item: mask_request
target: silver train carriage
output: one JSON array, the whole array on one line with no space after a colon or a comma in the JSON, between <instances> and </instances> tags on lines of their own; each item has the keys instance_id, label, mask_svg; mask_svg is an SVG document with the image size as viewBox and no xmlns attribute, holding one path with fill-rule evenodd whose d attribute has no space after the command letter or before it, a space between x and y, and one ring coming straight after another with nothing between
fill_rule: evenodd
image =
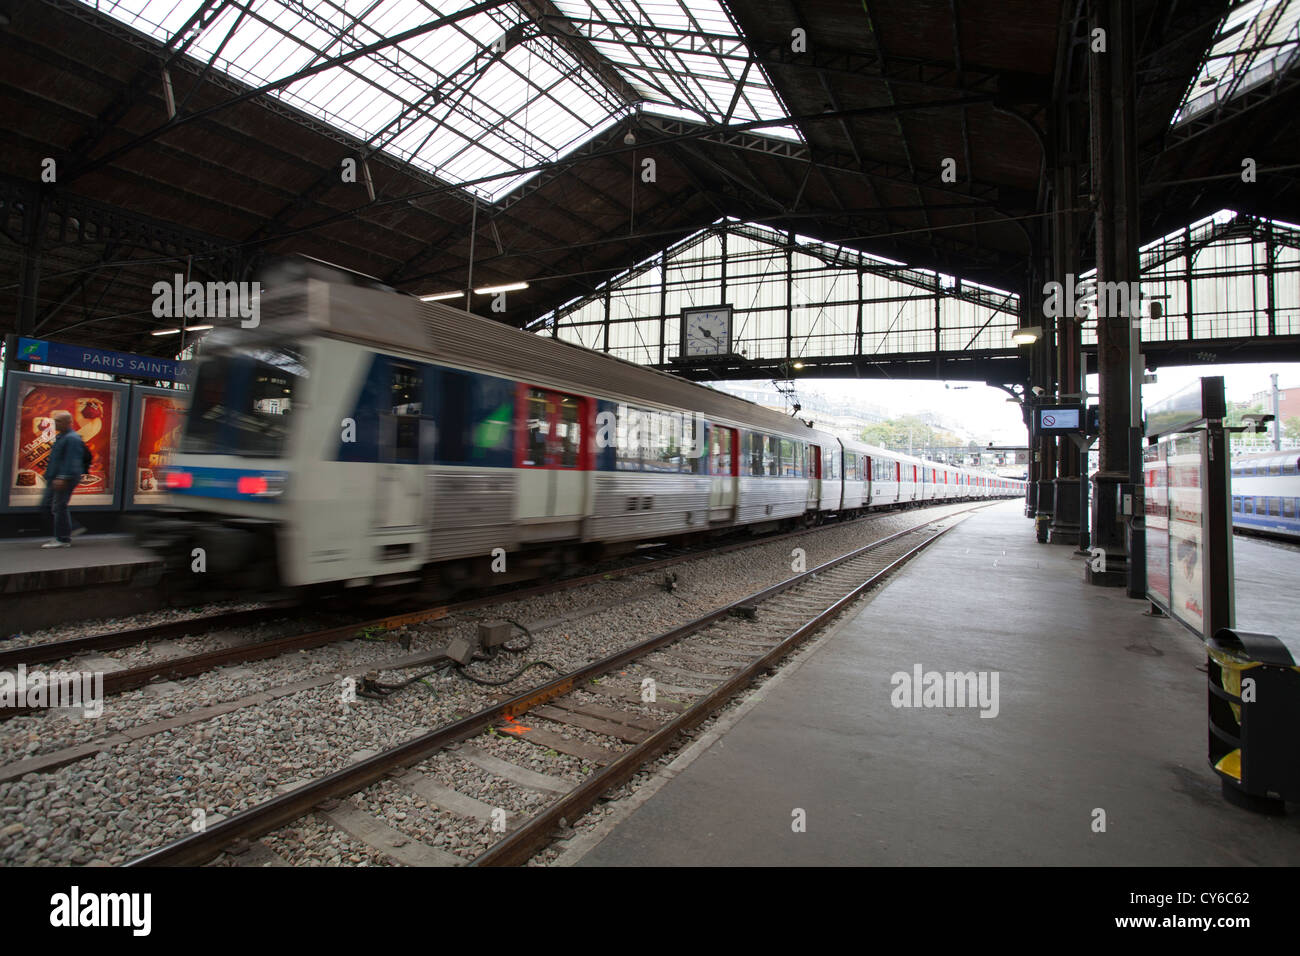
<instances>
[{"instance_id":1,"label":"silver train carriage","mask_svg":"<svg viewBox=\"0 0 1300 956\"><path fill-rule=\"evenodd\" d=\"M141 537L168 557L168 568L189 567L200 547L206 570L245 586L297 589L398 585L460 585L509 564L507 577L654 541L748 527L758 530L943 499L1022 496L1025 483L916 459L828 435L796 419L678 378L434 303L359 284L308 278L277 285L263 296L258 326L226 329L210 336L198 361L190 410L179 451L163 475L172 502Z\"/></svg>"}]
</instances>

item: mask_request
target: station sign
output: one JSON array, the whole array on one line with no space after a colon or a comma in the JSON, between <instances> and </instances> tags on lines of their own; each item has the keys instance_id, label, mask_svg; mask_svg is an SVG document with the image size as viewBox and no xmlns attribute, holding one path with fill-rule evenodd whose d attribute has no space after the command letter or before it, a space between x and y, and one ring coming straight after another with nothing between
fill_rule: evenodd
<instances>
[{"instance_id":1,"label":"station sign","mask_svg":"<svg viewBox=\"0 0 1300 956\"><path fill-rule=\"evenodd\" d=\"M112 351L29 338L19 337L15 357L17 361L65 368L100 372L115 375L163 381L189 382L192 375L191 363L157 357Z\"/></svg>"}]
</instances>

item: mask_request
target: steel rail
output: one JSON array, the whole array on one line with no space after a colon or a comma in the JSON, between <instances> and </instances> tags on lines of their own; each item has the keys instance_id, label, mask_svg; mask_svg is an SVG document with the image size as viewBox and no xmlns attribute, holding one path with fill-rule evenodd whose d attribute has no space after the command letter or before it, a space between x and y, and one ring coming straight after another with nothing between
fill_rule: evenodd
<instances>
[{"instance_id":1,"label":"steel rail","mask_svg":"<svg viewBox=\"0 0 1300 956\"><path fill-rule=\"evenodd\" d=\"M386 631L410 624L441 619L453 613L563 591L691 561L810 534L829 526L818 526L699 549L677 555L474 598L288 636L268 641L255 641L217 650L147 663L103 675L103 695L110 696L144 686L156 680L175 680L194 676L222 666L272 658L291 651L304 650L347 639L362 631ZM199 617L182 622L168 622L118 634L109 633L0 651L0 668L62 659L68 654L88 650L114 649L165 637L184 636L192 623L208 623L210 630L220 626L237 626L274 618L301 605L287 605ZM0 708L0 722L41 709L34 707ZM863 520L894 512L876 512L853 520ZM72 679L63 682L70 695Z\"/></svg>"},{"instance_id":2,"label":"steel rail","mask_svg":"<svg viewBox=\"0 0 1300 956\"><path fill-rule=\"evenodd\" d=\"M123 631L103 632L97 634L0 650L0 669L61 660L76 654L94 650L110 650L156 640L187 636L196 628L210 630L226 626L243 626L274 618L294 609L297 604L278 604L264 607L204 615L181 620L169 621Z\"/></svg>"},{"instance_id":3,"label":"steel rail","mask_svg":"<svg viewBox=\"0 0 1300 956\"><path fill-rule=\"evenodd\" d=\"M705 628L735 612L771 598L799 584L930 525L977 509L969 508L887 536L763 590L734 601L692 621L524 691L459 720L319 778L226 819L201 832L168 843L122 865L127 867L200 865L238 841L255 839L303 816L324 801L355 793L402 767L413 765L450 746L483 732L498 721L511 721L518 715L570 691L582 683ZM768 661L777 659L771 652L743 671L746 683L754 674L770 666ZM891 570L945 532L946 528L889 565ZM883 575L879 572L833 607L839 608ZM702 721L706 715L698 703L685 713ZM666 737L657 731L647 742L666 744L677 731ZM610 765L621 772L629 766L623 756ZM493 857L491 850L477 859L489 863L505 857ZM531 823L520 829L534 835L540 831ZM816 623L824 620L832 611L828 609L817 616ZM812 625L807 623L795 634L806 635ZM517 836L507 838L512 846L520 846ZM553 815L549 809L540 818L551 821ZM545 832L549 834L555 823L547 822ZM722 686L732 687L735 677ZM579 789L587 795L588 784ZM560 804L570 805L566 796ZM675 720L670 725L683 729ZM600 779L612 779L602 772Z\"/></svg>"},{"instance_id":4,"label":"steel rail","mask_svg":"<svg viewBox=\"0 0 1300 956\"><path fill-rule=\"evenodd\" d=\"M867 590L948 532L950 525L909 550L801 626L778 645L745 667L643 741L623 753L611 763L472 861L473 866L521 866L548 844L563 821L570 825L583 814L606 792L628 781L646 764L666 751L680 734L704 722L761 674L769 670Z\"/></svg>"}]
</instances>

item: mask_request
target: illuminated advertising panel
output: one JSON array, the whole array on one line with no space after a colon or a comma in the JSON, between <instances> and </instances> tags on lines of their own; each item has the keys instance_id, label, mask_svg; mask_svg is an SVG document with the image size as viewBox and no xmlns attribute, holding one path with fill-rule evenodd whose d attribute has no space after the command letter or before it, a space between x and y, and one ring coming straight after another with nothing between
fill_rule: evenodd
<instances>
[{"instance_id":1,"label":"illuminated advertising panel","mask_svg":"<svg viewBox=\"0 0 1300 956\"><path fill-rule=\"evenodd\" d=\"M1198 633L1204 634L1205 614L1205 594L1203 578L1205 563L1205 549L1202 486L1201 482L1203 436L1199 433L1184 433L1166 441L1168 461L1168 484L1170 575L1170 612Z\"/></svg>"},{"instance_id":2,"label":"illuminated advertising panel","mask_svg":"<svg viewBox=\"0 0 1300 956\"><path fill-rule=\"evenodd\" d=\"M133 390L133 410L129 457L127 462L128 506L151 506L166 503L167 497L159 477L160 469L169 463L178 445L189 402L189 392L142 388L137 386Z\"/></svg>"},{"instance_id":3,"label":"illuminated advertising panel","mask_svg":"<svg viewBox=\"0 0 1300 956\"><path fill-rule=\"evenodd\" d=\"M1147 445L1143 450L1145 492L1144 496L1147 588L1148 596L1167 611L1170 604L1169 518L1166 444Z\"/></svg>"},{"instance_id":4,"label":"illuminated advertising panel","mask_svg":"<svg viewBox=\"0 0 1300 956\"><path fill-rule=\"evenodd\" d=\"M5 487L7 503L12 508L36 507L40 505L46 487L45 470L57 433L54 426L54 414L62 409L72 414L72 425L94 457L91 466L74 490L72 504L83 506L113 506L117 499L118 450L124 407L125 387L103 382L14 373L9 378L10 399L6 403L6 464Z\"/></svg>"}]
</instances>

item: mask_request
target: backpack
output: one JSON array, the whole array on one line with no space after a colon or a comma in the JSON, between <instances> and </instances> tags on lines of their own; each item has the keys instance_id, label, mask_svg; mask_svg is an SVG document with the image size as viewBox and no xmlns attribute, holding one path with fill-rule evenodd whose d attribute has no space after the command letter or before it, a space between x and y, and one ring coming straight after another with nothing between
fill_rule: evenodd
<instances>
[{"instance_id":1,"label":"backpack","mask_svg":"<svg viewBox=\"0 0 1300 956\"><path fill-rule=\"evenodd\" d=\"M83 440L83 465L82 474L89 474L94 459L92 452L87 444Z\"/></svg>"}]
</instances>

